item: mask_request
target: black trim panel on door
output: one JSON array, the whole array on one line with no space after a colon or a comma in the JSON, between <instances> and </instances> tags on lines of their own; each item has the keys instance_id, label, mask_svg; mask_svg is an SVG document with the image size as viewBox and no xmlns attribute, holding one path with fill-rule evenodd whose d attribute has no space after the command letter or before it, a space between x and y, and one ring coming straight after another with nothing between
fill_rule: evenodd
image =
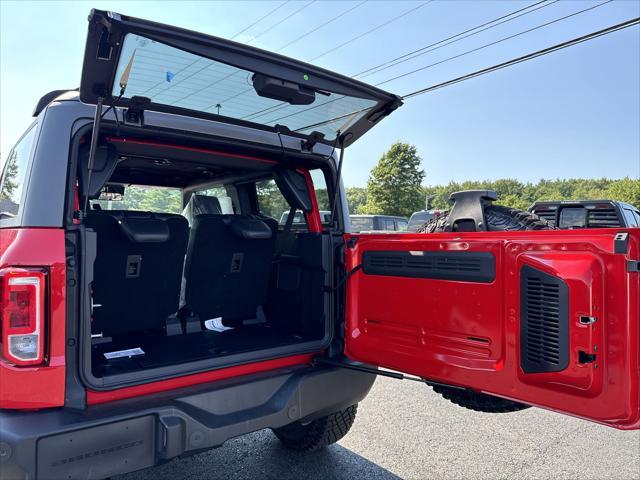
<instances>
[{"instance_id":1,"label":"black trim panel on door","mask_svg":"<svg viewBox=\"0 0 640 480\"><path fill-rule=\"evenodd\" d=\"M398 276L403 277L486 283L492 283L495 278L495 259L493 254L489 252L444 252L422 251L364 251L363 256L363 272L368 275Z\"/></svg>"}]
</instances>

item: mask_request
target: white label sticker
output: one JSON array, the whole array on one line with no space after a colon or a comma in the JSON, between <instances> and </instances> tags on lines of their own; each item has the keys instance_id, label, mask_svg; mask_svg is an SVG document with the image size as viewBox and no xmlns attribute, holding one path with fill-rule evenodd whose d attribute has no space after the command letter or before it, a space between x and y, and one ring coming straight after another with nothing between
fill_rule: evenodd
<instances>
[{"instance_id":1,"label":"white label sticker","mask_svg":"<svg viewBox=\"0 0 640 480\"><path fill-rule=\"evenodd\" d=\"M222 322L222 317L217 317L219 318L210 319L205 321L204 324L207 329L213 331L219 332L223 332L227 330L233 329L233 327L224 326Z\"/></svg>"},{"instance_id":2,"label":"white label sticker","mask_svg":"<svg viewBox=\"0 0 640 480\"><path fill-rule=\"evenodd\" d=\"M145 353L141 348L137 347L135 348L129 349L111 352L104 353L105 358L108 359L118 358L125 357L130 357L138 355L144 355Z\"/></svg>"}]
</instances>

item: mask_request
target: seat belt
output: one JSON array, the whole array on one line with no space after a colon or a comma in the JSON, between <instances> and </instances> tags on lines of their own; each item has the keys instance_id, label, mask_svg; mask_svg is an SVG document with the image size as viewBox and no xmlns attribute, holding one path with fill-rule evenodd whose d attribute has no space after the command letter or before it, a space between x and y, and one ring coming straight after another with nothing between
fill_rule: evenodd
<instances>
[{"instance_id":1,"label":"seat belt","mask_svg":"<svg viewBox=\"0 0 640 480\"><path fill-rule=\"evenodd\" d=\"M283 230L280 239L281 241L278 243L274 257L274 262L279 260L283 252L284 248L285 241L287 237L291 230L293 222L297 208L295 207L291 207Z\"/></svg>"}]
</instances>

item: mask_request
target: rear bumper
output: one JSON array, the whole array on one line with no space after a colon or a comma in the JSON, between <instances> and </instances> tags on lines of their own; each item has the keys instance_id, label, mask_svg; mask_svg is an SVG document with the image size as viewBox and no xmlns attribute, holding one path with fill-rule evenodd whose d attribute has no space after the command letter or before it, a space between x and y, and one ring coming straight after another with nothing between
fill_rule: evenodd
<instances>
[{"instance_id":1,"label":"rear bumper","mask_svg":"<svg viewBox=\"0 0 640 480\"><path fill-rule=\"evenodd\" d=\"M156 465L178 456L222 445L228 439L265 428L279 427L297 420L311 420L339 410L358 402L366 396L376 378L372 375L343 369L300 367L222 381L194 387L91 407L85 410L58 409L39 412L0 412L0 469L2 479L68 478L72 479L103 478Z\"/></svg>"}]
</instances>

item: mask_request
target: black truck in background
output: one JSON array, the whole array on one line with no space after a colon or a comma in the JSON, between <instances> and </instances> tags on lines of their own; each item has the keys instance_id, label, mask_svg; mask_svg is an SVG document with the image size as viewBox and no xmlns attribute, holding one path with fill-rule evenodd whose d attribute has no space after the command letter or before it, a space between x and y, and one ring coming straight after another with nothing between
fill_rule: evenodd
<instances>
[{"instance_id":1,"label":"black truck in background","mask_svg":"<svg viewBox=\"0 0 640 480\"><path fill-rule=\"evenodd\" d=\"M608 228L631 227L640 227L640 212L637 207L621 201L605 200L572 200L568 201L536 201L528 210L557 228L563 229L586 228Z\"/></svg>"}]
</instances>

